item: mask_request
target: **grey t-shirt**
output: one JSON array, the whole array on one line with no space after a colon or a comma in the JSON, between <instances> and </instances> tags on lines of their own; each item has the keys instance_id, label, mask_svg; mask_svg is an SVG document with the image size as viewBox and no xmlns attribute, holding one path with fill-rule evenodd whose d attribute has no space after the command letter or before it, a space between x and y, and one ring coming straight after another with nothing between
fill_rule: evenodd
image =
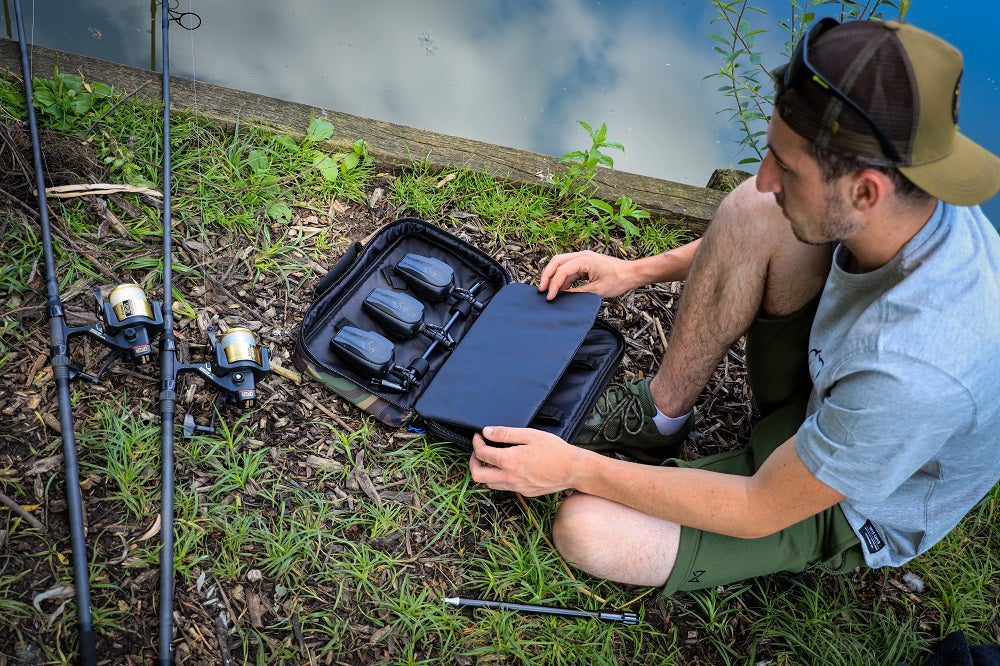
<instances>
[{"instance_id":1,"label":"grey t-shirt","mask_svg":"<svg viewBox=\"0 0 1000 666\"><path fill-rule=\"evenodd\" d=\"M869 273L853 274L843 270L850 253L838 246L811 331L809 358L813 387L806 419L796 435L797 450L803 462L819 479L847 497L840 505L862 542L865 559L870 566L900 566L941 540L1000 478L1000 236L977 207L965 208L939 202L929 222L885 265Z\"/></svg>"}]
</instances>

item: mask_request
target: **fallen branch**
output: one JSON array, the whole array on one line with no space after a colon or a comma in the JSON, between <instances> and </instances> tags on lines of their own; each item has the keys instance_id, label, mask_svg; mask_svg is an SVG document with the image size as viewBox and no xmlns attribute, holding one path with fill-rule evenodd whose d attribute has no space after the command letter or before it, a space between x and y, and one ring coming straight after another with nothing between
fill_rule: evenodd
<instances>
[{"instance_id":1,"label":"fallen branch","mask_svg":"<svg viewBox=\"0 0 1000 666\"><path fill-rule=\"evenodd\" d=\"M26 520L28 523L44 532L48 531L45 525L29 513L14 500L0 491L0 502L8 507L13 511Z\"/></svg>"},{"instance_id":2,"label":"fallen branch","mask_svg":"<svg viewBox=\"0 0 1000 666\"><path fill-rule=\"evenodd\" d=\"M123 184L95 183L97 184L78 184L58 186L46 188L46 196L54 198L66 199L101 194L115 194L124 192L144 194L158 198L162 198L162 192L152 189Z\"/></svg>"}]
</instances>

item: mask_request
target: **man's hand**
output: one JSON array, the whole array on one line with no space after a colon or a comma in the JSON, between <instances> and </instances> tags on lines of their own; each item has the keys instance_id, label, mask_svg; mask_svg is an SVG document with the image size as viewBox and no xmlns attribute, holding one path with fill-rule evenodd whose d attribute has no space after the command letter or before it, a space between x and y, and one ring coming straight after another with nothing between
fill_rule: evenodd
<instances>
[{"instance_id":1,"label":"man's hand","mask_svg":"<svg viewBox=\"0 0 1000 666\"><path fill-rule=\"evenodd\" d=\"M594 293L604 298L616 297L639 285L634 274L632 262L589 251L577 252L557 255L551 259L541 273L539 287L539 292L547 292L546 299L551 301L562 290L586 292ZM571 289L570 287L576 280L589 279L587 284Z\"/></svg>"},{"instance_id":2,"label":"man's hand","mask_svg":"<svg viewBox=\"0 0 1000 666\"><path fill-rule=\"evenodd\" d=\"M597 455L572 445L553 434L530 428L488 427L482 432L493 442L511 445L507 447L492 446L478 433L473 438L473 454L470 460L470 472L475 482L484 484L493 489L514 491L530 497L556 492L573 487L574 471L580 468L580 456Z\"/></svg>"}]
</instances>

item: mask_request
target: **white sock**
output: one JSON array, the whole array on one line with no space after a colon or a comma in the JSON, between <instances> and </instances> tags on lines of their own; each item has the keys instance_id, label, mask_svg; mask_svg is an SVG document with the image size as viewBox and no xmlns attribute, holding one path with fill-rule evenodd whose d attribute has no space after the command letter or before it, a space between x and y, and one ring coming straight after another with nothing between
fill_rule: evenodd
<instances>
[{"instance_id":1,"label":"white sock","mask_svg":"<svg viewBox=\"0 0 1000 666\"><path fill-rule=\"evenodd\" d=\"M671 435L679 431L688 418L689 412L678 417L670 417L666 415L657 407L656 414L652 417L661 435Z\"/></svg>"}]
</instances>

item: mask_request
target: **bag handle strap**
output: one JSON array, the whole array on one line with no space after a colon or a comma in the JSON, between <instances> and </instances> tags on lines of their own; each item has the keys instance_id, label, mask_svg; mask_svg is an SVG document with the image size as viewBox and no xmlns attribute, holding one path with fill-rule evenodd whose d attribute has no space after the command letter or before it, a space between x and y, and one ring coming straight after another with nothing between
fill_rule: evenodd
<instances>
[{"instance_id":1,"label":"bag handle strap","mask_svg":"<svg viewBox=\"0 0 1000 666\"><path fill-rule=\"evenodd\" d=\"M355 262L363 247L360 242L354 242L348 249L343 256L328 272L319 282L314 289L314 296L319 297L325 292L348 271Z\"/></svg>"}]
</instances>

